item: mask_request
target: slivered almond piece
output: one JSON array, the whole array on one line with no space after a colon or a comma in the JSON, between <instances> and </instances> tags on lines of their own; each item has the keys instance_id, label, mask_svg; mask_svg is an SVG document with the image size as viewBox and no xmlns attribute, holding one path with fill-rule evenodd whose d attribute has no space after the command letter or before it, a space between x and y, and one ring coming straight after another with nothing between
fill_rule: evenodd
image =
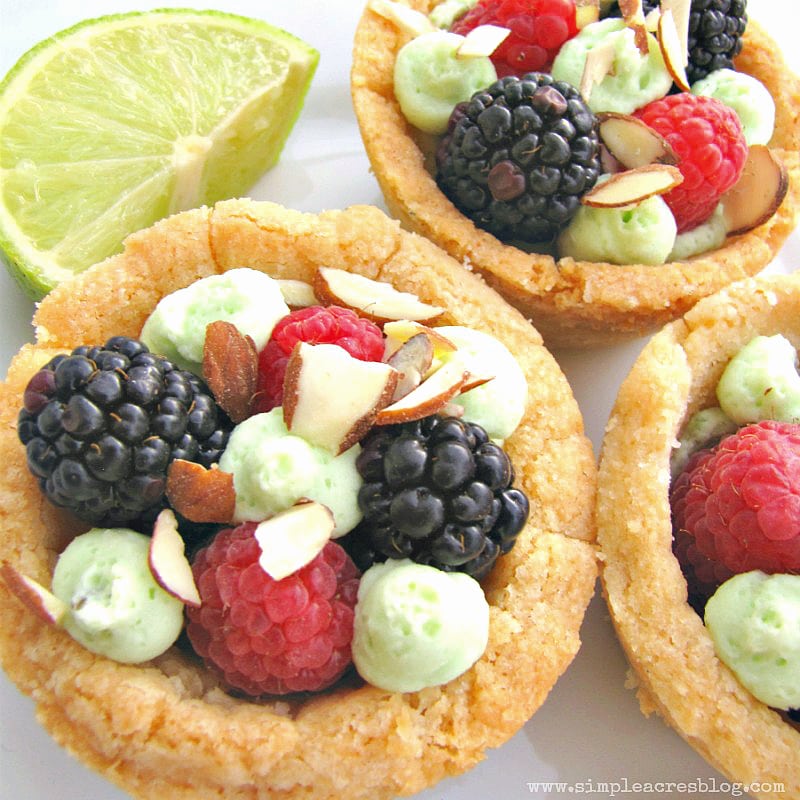
<instances>
[{"instance_id":1,"label":"slivered almond piece","mask_svg":"<svg viewBox=\"0 0 800 800\"><path fill-rule=\"evenodd\" d=\"M599 20L600 14L600 0L576 0L576 25L579 30L590 24Z\"/></svg>"},{"instance_id":2,"label":"slivered almond piece","mask_svg":"<svg viewBox=\"0 0 800 800\"><path fill-rule=\"evenodd\" d=\"M194 578L190 564L185 554L185 543L179 532L176 517L171 509L164 509L159 514L155 522L148 550L148 561L151 573L158 584L167 592L189 606L200 607L201 599Z\"/></svg>"},{"instance_id":3,"label":"slivered almond piece","mask_svg":"<svg viewBox=\"0 0 800 800\"><path fill-rule=\"evenodd\" d=\"M369 0L368 8L395 25L403 32L412 37L437 30L436 28L426 15L401 3L390 0Z\"/></svg>"},{"instance_id":4,"label":"slivered almond piece","mask_svg":"<svg viewBox=\"0 0 800 800\"><path fill-rule=\"evenodd\" d=\"M293 279L278 279L278 283L285 302L292 310L317 305L318 301L311 284L301 280Z\"/></svg>"},{"instance_id":5,"label":"slivered almond piece","mask_svg":"<svg viewBox=\"0 0 800 800\"><path fill-rule=\"evenodd\" d=\"M414 294L397 290L391 284L373 280L364 276L339 269L319 266L314 278L313 287L316 295L323 303L342 305L377 323L400 320L411 320L429 324L440 318L444 312L443 308L425 303Z\"/></svg>"},{"instance_id":6,"label":"slivered almond piece","mask_svg":"<svg viewBox=\"0 0 800 800\"><path fill-rule=\"evenodd\" d=\"M750 146L747 159L740 177L736 184L721 197L723 212L729 228L728 235L738 235L758 226L769 220L777 210L787 193L789 184L788 173L784 164L764 145L755 144Z\"/></svg>"},{"instance_id":7,"label":"slivered almond piece","mask_svg":"<svg viewBox=\"0 0 800 800\"><path fill-rule=\"evenodd\" d=\"M594 47L588 51L579 86L579 91L584 100L588 103L594 86L602 82L605 77L613 72L616 50L612 42L607 43Z\"/></svg>"},{"instance_id":8,"label":"slivered almond piece","mask_svg":"<svg viewBox=\"0 0 800 800\"><path fill-rule=\"evenodd\" d=\"M691 10L691 0L661 0L660 5L661 14L668 10L672 14L676 31L681 48L682 56L681 63L684 67L688 65L689 60L688 45L688 35Z\"/></svg>"},{"instance_id":9,"label":"slivered almond piece","mask_svg":"<svg viewBox=\"0 0 800 800\"><path fill-rule=\"evenodd\" d=\"M227 523L232 522L236 498L232 475L221 470L215 465L208 469L200 464L176 458L169 466L167 476L166 495L175 511L193 522Z\"/></svg>"},{"instance_id":10,"label":"slivered almond piece","mask_svg":"<svg viewBox=\"0 0 800 800\"><path fill-rule=\"evenodd\" d=\"M226 412L233 422L237 423L247 418L250 414L257 384L258 366L258 354L252 338L243 334L230 322L220 320L207 324L203 355L203 375L219 406Z\"/></svg>"},{"instance_id":11,"label":"slivered almond piece","mask_svg":"<svg viewBox=\"0 0 800 800\"><path fill-rule=\"evenodd\" d=\"M390 424L413 421L438 412L442 408L461 391L469 376L463 365L454 360L445 364L434 372L415 389L397 401L379 411L375 419L375 425Z\"/></svg>"},{"instance_id":12,"label":"slivered almond piece","mask_svg":"<svg viewBox=\"0 0 800 800\"><path fill-rule=\"evenodd\" d=\"M647 56L649 52L648 36L643 9L642 0L619 0L619 8L626 25L634 31L634 40L638 49L642 56Z\"/></svg>"},{"instance_id":13,"label":"slivered almond piece","mask_svg":"<svg viewBox=\"0 0 800 800\"><path fill-rule=\"evenodd\" d=\"M582 197L581 202L591 207L606 208L621 207L637 203L657 194L663 194L683 182L683 176L676 167L662 164L652 164L643 167L613 174L607 181L596 185Z\"/></svg>"},{"instance_id":14,"label":"slivered almond piece","mask_svg":"<svg viewBox=\"0 0 800 800\"><path fill-rule=\"evenodd\" d=\"M633 169L653 163L677 165L678 158L672 147L662 135L638 118L614 112L602 112L597 115L599 123L599 136L611 155L627 169Z\"/></svg>"},{"instance_id":15,"label":"slivered almond piece","mask_svg":"<svg viewBox=\"0 0 800 800\"><path fill-rule=\"evenodd\" d=\"M478 57L489 57L511 32L508 28L488 24L477 26L468 33L456 51L456 56L461 58Z\"/></svg>"},{"instance_id":16,"label":"slivered almond piece","mask_svg":"<svg viewBox=\"0 0 800 800\"><path fill-rule=\"evenodd\" d=\"M645 26L647 31L654 34L656 33L658 25L658 21L662 10L656 5L645 17Z\"/></svg>"},{"instance_id":17,"label":"slivered almond piece","mask_svg":"<svg viewBox=\"0 0 800 800\"><path fill-rule=\"evenodd\" d=\"M288 429L311 443L324 448L337 455L350 448L363 437L372 425L380 409L389 404L396 388L398 373L394 368L384 362L366 362L355 358L338 345L323 344L315 345L300 341L294 348L287 364L284 382L283 414Z\"/></svg>"},{"instance_id":18,"label":"slivered almond piece","mask_svg":"<svg viewBox=\"0 0 800 800\"><path fill-rule=\"evenodd\" d=\"M398 320L385 323L383 327L383 332L386 339L384 359L385 361L407 340L419 333L424 333L432 342L434 349L434 358L438 358L447 353L456 351L456 345L436 329L410 320Z\"/></svg>"},{"instance_id":19,"label":"slivered almond piece","mask_svg":"<svg viewBox=\"0 0 800 800\"><path fill-rule=\"evenodd\" d=\"M0 567L0 573L9 589L21 602L41 620L51 625L60 626L68 612L68 606L50 591L33 579L21 573L7 561L3 561Z\"/></svg>"},{"instance_id":20,"label":"slivered almond piece","mask_svg":"<svg viewBox=\"0 0 800 800\"><path fill-rule=\"evenodd\" d=\"M677 86L683 91L690 91L690 85L683 60L684 52L674 18L671 10L663 10L658 20L657 37L658 43L667 69Z\"/></svg>"},{"instance_id":21,"label":"slivered almond piece","mask_svg":"<svg viewBox=\"0 0 800 800\"><path fill-rule=\"evenodd\" d=\"M434 347L430 338L425 333L421 332L414 335L401 344L385 362L398 371L398 380L392 398L393 403L406 395L420 384L433 363Z\"/></svg>"}]
</instances>

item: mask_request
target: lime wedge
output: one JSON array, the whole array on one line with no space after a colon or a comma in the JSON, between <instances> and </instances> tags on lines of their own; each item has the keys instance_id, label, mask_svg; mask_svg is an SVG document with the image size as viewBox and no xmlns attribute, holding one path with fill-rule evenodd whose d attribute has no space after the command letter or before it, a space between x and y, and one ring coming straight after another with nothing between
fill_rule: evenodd
<instances>
[{"instance_id":1,"label":"lime wedge","mask_svg":"<svg viewBox=\"0 0 800 800\"><path fill-rule=\"evenodd\" d=\"M301 109L318 62L319 52L296 37L265 22L221 12L165 9L89 19L42 42L25 54L0 84L0 247L9 270L31 296L39 298L64 279L117 252L126 236L172 213L244 194L277 159Z\"/></svg>"}]
</instances>

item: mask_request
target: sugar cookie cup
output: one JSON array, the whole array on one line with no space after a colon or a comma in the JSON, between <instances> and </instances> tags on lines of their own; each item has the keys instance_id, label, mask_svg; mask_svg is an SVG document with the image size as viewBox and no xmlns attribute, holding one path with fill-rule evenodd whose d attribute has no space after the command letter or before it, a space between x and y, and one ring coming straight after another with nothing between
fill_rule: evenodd
<instances>
[{"instance_id":1,"label":"sugar cookie cup","mask_svg":"<svg viewBox=\"0 0 800 800\"><path fill-rule=\"evenodd\" d=\"M752 278L737 282L700 302L680 320L671 323L649 341L621 387L606 430L600 458L598 498L598 538L602 560L601 579L613 622L637 679L639 704L646 715L656 711L693 747L726 776L743 784L784 784L784 792L754 793L764 797L797 797L800 792L799 731L780 714L755 699L716 655L714 644L702 620L687 601L687 584L673 552L669 497L670 457L681 429L696 411L716 405L715 386L726 364L737 351L756 336L781 333L796 346L800 343L800 275Z\"/></svg>"},{"instance_id":2,"label":"sugar cookie cup","mask_svg":"<svg viewBox=\"0 0 800 800\"><path fill-rule=\"evenodd\" d=\"M366 8L355 34L351 80L352 99L366 150L389 211L409 229L428 237L466 267L483 275L486 281L533 322L550 348L580 348L607 345L647 334L685 313L696 301L733 281L756 274L770 262L794 228L800 200L800 128L798 118L800 83L788 70L774 41L755 21L749 22L737 68L758 78L769 89L777 108L776 128L770 146L789 170L791 186L780 208L768 222L744 234L726 239L724 246L687 261L651 266L586 262L529 253L505 243L475 226L439 189L431 171L435 144L407 123L393 94L393 67L397 52L406 40L395 25ZM432 0L401 0L426 14L436 3Z\"/></svg>"},{"instance_id":3,"label":"sugar cookie cup","mask_svg":"<svg viewBox=\"0 0 800 800\"><path fill-rule=\"evenodd\" d=\"M443 686L401 695L351 681L310 699L284 698L253 702L227 696L197 660L178 647L144 666L121 665L85 650L60 629L41 622L0 584L0 661L11 679L36 701L38 717L54 738L82 761L137 798L265 798L269 797L386 798L418 791L475 765L488 749L506 742L534 713L579 649L579 628L593 591L597 572L593 510L596 468L577 404L560 369L530 325L491 290L428 241L405 231L376 208L362 207L313 215L242 199L179 214L129 238L123 252L56 289L42 302L35 315L37 344L23 346L0 387L0 448L3 533L0 558L48 586L56 556L82 528L45 501L25 464L25 449L16 438L15 420L27 379L53 355L84 342L103 342L111 333L136 336L160 297L199 278L246 265L279 278L311 279L318 265L344 269L385 281L449 310L443 321L483 330L501 339L518 358L529 383L526 417L505 445L516 466L517 480L531 499L531 516L513 549L483 583L491 608L488 649L470 670Z\"/></svg>"}]
</instances>

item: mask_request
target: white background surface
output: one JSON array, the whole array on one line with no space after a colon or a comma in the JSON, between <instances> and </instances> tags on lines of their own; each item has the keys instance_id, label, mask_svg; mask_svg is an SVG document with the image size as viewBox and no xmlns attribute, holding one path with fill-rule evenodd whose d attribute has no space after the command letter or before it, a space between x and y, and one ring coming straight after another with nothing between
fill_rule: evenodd
<instances>
[{"instance_id":1,"label":"white background surface","mask_svg":"<svg viewBox=\"0 0 800 800\"><path fill-rule=\"evenodd\" d=\"M598 594L592 602L582 630L583 648L538 713L514 738L465 776L447 780L417 796L419 800L462 800L560 797L566 794L624 798L735 796L721 777L657 717L644 718L632 692L624 688L626 663L614 636L603 601ZM277 166L252 190L251 195L310 212L362 202L385 208L365 156L350 102L348 82L352 39L363 0L220 0L216 3L197 0L178 5L220 9L263 18L305 39L321 51L320 64L302 114ZM36 723L32 703L0 674L0 799L14 800L124 800L126 795L84 768L56 746ZM7 72L23 52L43 38L85 18L118 11L167 6L163 0L104 2L97 0L0 0L0 76ZM640 340L627 345L586 353L555 354L571 383L583 413L587 431L598 453L603 430L619 385L644 342ZM0 376L21 344L32 339L31 318L33 306L3 270L0 276ZM764 23L781 43L797 72L800 68L791 4L775 0L749 0L750 15ZM711 791L633 791L633 783L702 780ZM800 234L795 234L769 271L793 271L800 257ZM561 789L530 786L536 781L561 781L569 785ZM597 787L602 781L617 782L620 786Z\"/></svg>"}]
</instances>

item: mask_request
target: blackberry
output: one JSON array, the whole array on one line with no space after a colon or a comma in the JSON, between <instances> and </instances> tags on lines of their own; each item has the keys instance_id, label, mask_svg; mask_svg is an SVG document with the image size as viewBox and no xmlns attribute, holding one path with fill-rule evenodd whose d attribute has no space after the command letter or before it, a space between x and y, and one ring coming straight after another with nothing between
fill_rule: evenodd
<instances>
[{"instance_id":1,"label":"blackberry","mask_svg":"<svg viewBox=\"0 0 800 800\"><path fill-rule=\"evenodd\" d=\"M17 429L19 438L26 448L28 466L50 502L95 525L117 526L151 521L166 502L164 495L167 469L172 460L179 458L211 466L223 452L232 425L200 378L177 368L164 357L151 353L141 341L126 337L113 337L102 346L82 346L53 358L31 378L24 393Z\"/></svg>"},{"instance_id":2,"label":"blackberry","mask_svg":"<svg viewBox=\"0 0 800 800\"><path fill-rule=\"evenodd\" d=\"M448 571L463 571L479 580L489 572L498 557L511 549L528 516L529 502L523 491L513 487L514 471L507 454L489 439L483 427L454 418L434 415L421 420L373 430L363 441L356 465L364 481L359 493L359 504L365 518L351 533L339 540L362 571L388 558L407 558Z\"/></svg>"},{"instance_id":3,"label":"blackberry","mask_svg":"<svg viewBox=\"0 0 800 800\"><path fill-rule=\"evenodd\" d=\"M690 83L696 82L715 70L733 67L733 59L742 51L742 36L747 25L746 0L692 0L689 20L688 43L689 62L687 68L687 73Z\"/></svg>"},{"instance_id":4,"label":"blackberry","mask_svg":"<svg viewBox=\"0 0 800 800\"><path fill-rule=\"evenodd\" d=\"M686 69L689 82L693 83L705 77L710 73L721 68L732 68L734 59L742 49L742 36L747 25L746 0L692 0L689 20L688 37L688 46L689 62ZM643 0L643 10L645 15L659 6L658 0ZM618 3L614 2L606 16L621 16Z\"/></svg>"},{"instance_id":5,"label":"blackberry","mask_svg":"<svg viewBox=\"0 0 800 800\"><path fill-rule=\"evenodd\" d=\"M600 149L596 119L574 86L541 73L529 73L519 78L512 76L504 77L455 108L451 116L448 130L437 149L437 183L454 205L477 225L505 241L540 242L551 241L578 211L581 196L593 186L601 172Z\"/></svg>"}]
</instances>

